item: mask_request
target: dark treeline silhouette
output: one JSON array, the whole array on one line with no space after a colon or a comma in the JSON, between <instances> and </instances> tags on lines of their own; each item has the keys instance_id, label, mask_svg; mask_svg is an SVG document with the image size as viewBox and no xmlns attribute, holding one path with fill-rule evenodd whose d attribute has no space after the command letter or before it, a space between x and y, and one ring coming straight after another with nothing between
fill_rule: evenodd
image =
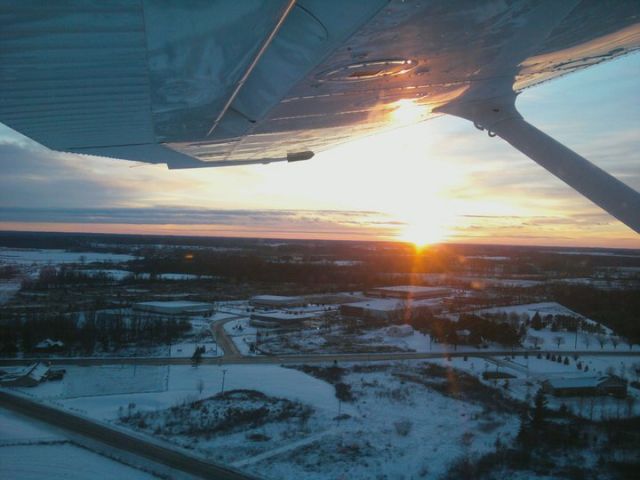
<instances>
[{"instance_id":1,"label":"dark treeline silhouette","mask_svg":"<svg viewBox=\"0 0 640 480\"><path fill-rule=\"evenodd\" d=\"M635 343L640 343L640 290L636 289L620 290L607 290L599 289L586 285L555 285L550 287L549 295L556 301L585 316L606 325L623 337Z\"/></svg>"},{"instance_id":2,"label":"dark treeline silhouette","mask_svg":"<svg viewBox=\"0 0 640 480\"><path fill-rule=\"evenodd\" d=\"M104 317L96 316L95 312L86 312L82 318L74 314L57 314L31 312L25 315L0 318L0 352L4 355L13 355L19 351L29 354L38 351L37 344L46 339L64 342L64 346L56 349L57 352L91 354L98 350L105 352L114 351L128 345L146 346L162 343L169 344L191 329L190 323L185 319L164 319L147 315L125 315L114 314Z\"/></svg>"}]
</instances>

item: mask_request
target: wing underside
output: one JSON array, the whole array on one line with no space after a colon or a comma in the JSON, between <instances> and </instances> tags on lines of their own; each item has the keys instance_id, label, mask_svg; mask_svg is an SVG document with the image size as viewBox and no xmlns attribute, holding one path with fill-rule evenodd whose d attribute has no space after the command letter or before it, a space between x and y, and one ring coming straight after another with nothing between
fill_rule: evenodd
<instances>
[{"instance_id":1,"label":"wing underside","mask_svg":"<svg viewBox=\"0 0 640 480\"><path fill-rule=\"evenodd\" d=\"M548 33L526 56L504 55L516 44L523 24L548 21L532 18L532 1L435 1L340 0L259 1L178 2L117 0L108 2L17 0L0 5L0 121L53 150L165 164L173 168L233 165L302 159L345 141L432 118L434 109L465 98L479 84L505 84L516 91L630 52L640 48L640 28L637 2L566 1L562 18L549 18ZM408 119L395 114L409 102L415 109Z\"/></svg>"}]
</instances>

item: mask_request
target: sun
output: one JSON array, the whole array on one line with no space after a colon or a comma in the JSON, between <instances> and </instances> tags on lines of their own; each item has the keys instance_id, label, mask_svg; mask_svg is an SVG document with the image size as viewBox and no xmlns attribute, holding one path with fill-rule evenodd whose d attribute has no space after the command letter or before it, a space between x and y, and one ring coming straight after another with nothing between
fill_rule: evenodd
<instances>
[{"instance_id":1,"label":"sun","mask_svg":"<svg viewBox=\"0 0 640 480\"><path fill-rule=\"evenodd\" d=\"M438 205L438 209L413 209L397 217L405 226L397 233L400 240L414 244L416 248L421 249L431 245L442 243L448 240L455 230L456 218L451 205L447 202L443 200L433 204Z\"/></svg>"},{"instance_id":2,"label":"sun","mask_svg":"<svg viewBox=\"0 0 640 480\"><path fill-rule=\"evenodd\" d=\"M418 248L423 248L435 244L443 242L446 238L448 233L446 228L437 221L431 223L427 220L416 223L407 225L403 232L400 234L400 239L414 244Z\"/></svg>"}]
</instances>

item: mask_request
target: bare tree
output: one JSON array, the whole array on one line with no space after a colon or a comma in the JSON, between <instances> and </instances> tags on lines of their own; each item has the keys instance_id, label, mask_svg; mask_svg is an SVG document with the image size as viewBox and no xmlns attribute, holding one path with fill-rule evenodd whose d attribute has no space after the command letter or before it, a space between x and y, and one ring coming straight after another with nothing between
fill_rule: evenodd
<instances>
[{"instance_id":1,"label":"bare tree","mask_svg":"<svg viewBox=\"0 0 640 480\"><path fill-rule=\"evenodd\" d=\"M630 351L632 350L633 346L633 341L628 337L623 337L623 341L628 347Z\"/></svg>"},{"instance_id":2,"label":"bare tree","mask_svg":"<svg viewBox=\"0 0 640 480\"><path fill-rule=\"evenodd\" d=\"M627 417L629 417L633 416L633 409L636 399L632 396L630 395L626 397L627 411Z\"/></svg>"},{"instance_id":3,"label":"bare tree","mask_svg":"<svg viewBox=\"0 0 640 480\"><path fill-rule=\"evenodd\" d=\"M598 334L596 337L597 340L602 350L604 347L607 343L608 339L606 335L602 334Z\"/></svg>"},{"instance_id":4,"label":"bare tree","mask_svg":"<svg viewBox=\"0 0 640 480\"><path fill-rule=\"evenodd\" d=\"M563 337L559 335L554 337L554 342L557 346L558 350L560 347L560 345L565 343L564 337Z\"/></svg>"},{"instance_id":5,"label":"bare tree","mask_svg":"<svg viewBox=\"0 0 640 480\"><path fill-rule=\"evenodd\" d=\"M544 344L544 338L537 336L531 335L527 337L527 341L531 344L532 344L534 348L537 348L543 344Z\"/></svg>"},{"instance_id":6,"label":"bare tree","mask_svg":"<svg viewBox=\"0 0 640 480\"><path fill-rule=\"evenodd\" d=\"M582 341L585 346L586 349L588 350L590 346L591 341L591 337L589 333L582 335Z\"/></svg>"},{"instance_id":7,"label":"bare tree","mask_svg":"<svg viewBox=\"0 0 640 480\"><path fill-rule=\"evenodd\" d=\"M616 336L612 336L611 335L610 340L614 348L614 350L618 348L617 347L620 342L620 337Z\"/></svg>"}]
</instances>

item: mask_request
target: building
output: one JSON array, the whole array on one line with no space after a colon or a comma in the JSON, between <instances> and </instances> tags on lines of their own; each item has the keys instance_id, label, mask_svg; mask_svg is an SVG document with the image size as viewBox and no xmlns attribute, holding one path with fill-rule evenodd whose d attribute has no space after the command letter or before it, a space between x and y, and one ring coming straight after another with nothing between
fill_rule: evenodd
<instances>
[{"instance_id":1,"label":"building","mask_svg":"<svg viewBox=\"0 0 640 480\"><path fill-rule=\"evenodd\" d=\"M392 325L386 329L386 334L390 337L395 337L397 338L410 336L414 334L414 330L412 326L407 324L400 325Z\"/></svg>"},{"instance_id":2,"label":"building","mask_svg":"<svg viewBox=\"0 0 640 480\"><path fill-rule=\"evenodd\" d=\"M133 306L133 310L141 312L145 312L166 315L199 315L212 313L214 309L214 305L210 303L178 300L174 300L172 301L161 301L143 302L135 303Z\"/></svg>"},{"instance_id":3,"label":"building","mask_svg":"<svg viewBox=\"0 0 640 480\"><path fill-rule=\"evenodd\" d=\"M409 300L416 300L437 298L441 298L451 294L451 289L443 287L438 287L411 285L402 285L398 286L394 286L373 288L366 292L367 297L386 298L391 298Z\"/></svg>"},{"instance_id":4,"label":"building","mask_svg":"<svg viewBox=\"0 0 640 480\"><path fill-rule=\"evenodd\" d=\"M50 352L59 351L64 348L64 342L57 340L53 340L48 338L36 344L34 348L37 350Z\"/></svg>"},{"instance_id":5,"label":"building","mask_svg":"<svg viewBox=\"0 0 640 480\"><path fill-rule=\"evenodd\" d=\"M250 324L255 327L276 328L295 328L305 321L319 318L325 312L298 312L276 311L272 311L270 312L264 312L252 313L250 319Z\"/></svg>"},{"instance_id":6,"label":"building","mask_svg":"<svg viewBox=\"0 0 640 480\"><path fill-rule=\"evenodd\" d=\"M544 381L542 385L544 391L555 396L585 396L608 395L619 397L626 397L627 393L627 381L615 375L609 375L607 376L601 376L565 378L552 378Z\"/></svg>"},{"instance_id":7,"label":"building","mask_svg":"<svg viewBox=\"0 0 640 480\"><path fill-rule=\"evenodd\" d=\"M418 313L425 312L436 313L442 311L442 298L436 298L406 301L408 300L393 298L372 298L357 302L341 305L340 310L341 314L348 317L367 318L390 321L406 321L408 316Z\"/></svg>"},{"instance_id":8,"label":"building","mask_svg":"<svg viewBox=\"0 0 640 480\"><path fill-rule=\"evenodd\" d=\"M260 295L250 298L250 305L257 308L287 308L303 306L307 303L303 298L291 296L267 295Z\"/></svg>"}]
</instances>

